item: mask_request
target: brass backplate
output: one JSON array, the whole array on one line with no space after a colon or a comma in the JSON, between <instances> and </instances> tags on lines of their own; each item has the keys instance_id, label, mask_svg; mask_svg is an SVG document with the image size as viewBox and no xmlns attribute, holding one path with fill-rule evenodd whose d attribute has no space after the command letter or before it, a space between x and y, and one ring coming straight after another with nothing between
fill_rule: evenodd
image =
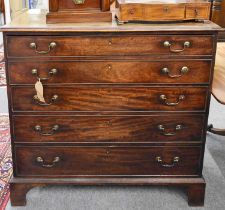
<instances>
[{"instance_id":1,"label":"brass backplate","mask_svg":"<svg viewBox=\"0 0 225 210\"><path fill-rule=\"evenodd\" d=\"M85 2L85 0L74 0L72 1L76 4L84 4Z\"/></svg>"}]
</instances>

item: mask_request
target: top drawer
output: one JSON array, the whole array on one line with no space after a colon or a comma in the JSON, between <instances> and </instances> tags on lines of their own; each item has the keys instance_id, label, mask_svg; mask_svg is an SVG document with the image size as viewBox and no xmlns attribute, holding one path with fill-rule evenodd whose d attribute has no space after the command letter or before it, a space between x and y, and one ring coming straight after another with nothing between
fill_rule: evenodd
<instances>
[{"instance_id":1,"label":"top drawer","mask_svg":"<svg viewBox=\"0 0 225 210\"><path fill-rule=\"evenodd\" d=\"M50 36L7 36L7 53L8 57L18 57L59 56L105 56L109 55L114 56L121 56L125 55L132 56L155 55L212 55L213 51L213 36L205 36L175 35L171 36L159 35L155 36L143 35L131 35L127 36L73 36L68 37Z\"/></svg>"}]
</instances>

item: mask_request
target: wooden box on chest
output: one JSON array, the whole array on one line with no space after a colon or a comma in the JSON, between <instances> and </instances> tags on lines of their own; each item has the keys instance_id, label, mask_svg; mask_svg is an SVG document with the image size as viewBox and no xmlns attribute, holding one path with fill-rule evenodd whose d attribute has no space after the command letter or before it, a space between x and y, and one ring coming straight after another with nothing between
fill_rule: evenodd
<instances>
[{"instance_id":1,"label":"wooden box on chest","mask_svg":"<svg viewBox=\"0 0 225 210\"><path fill-rule=\"evenodd\" d=\"M132 21L174 21L195 20L200 20L209 19L211 2L204 0L158 0L160 1L152 0L116 0L116 15L120 24L121 23Z\"/></svg>"},{"instance_id":2,"label":"wooden box on chest","mask_svg":"<svg viewBox=\"0 0 225 210\"><path fill-rule=\"evenodd\" d=\"M67 23L88 22L110 22L112 19L112 15L110 11L110 0L62 0L64 1L58 0L49 0L49 12L47 15L47 23Z\"/></svg>"}]
</instances>

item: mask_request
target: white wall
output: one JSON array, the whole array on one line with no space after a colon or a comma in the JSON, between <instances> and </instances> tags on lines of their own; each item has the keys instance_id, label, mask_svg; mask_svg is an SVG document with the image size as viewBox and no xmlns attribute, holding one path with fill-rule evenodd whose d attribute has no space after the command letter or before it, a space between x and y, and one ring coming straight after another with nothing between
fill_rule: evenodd
<instances>
[{"instance_id":1,"label":"white wall","mask_svg":"<svg viewBox=\"0 0 225 210\"><path fill-rule=\"evenodd\" d=\"M7 98L7 94L6 87L0 87L0 114L4 113L4 114L8 113L8 107Z\"/></svg>"},{"instance_id":2,"label":"white wall","mask_svg":"<svg viewBox=\"0 0 225 210\"><path fill-rule=\"evenodd\" d=\"M10 14L10 4L9 0L4 0L5 4L5 8L6 18L6 23L9 23L11 21Z\"/></svg>"},{"instance_id":3,"label":"white wall","mask_svg":"<svg viewBox=\"0 0 225 210\"><path fill-rule=\"evenodd\" d=\"M39 0L36 8L39 9L48 9L48 5L49 1L47 0Z\"/></svg>"},{"instance_id":4,"label":"white wall","mask_svg":"<svg viewBox=\"0 0 225 210\"><path fill-rule=\"evenodd\" d=\"M31 8L34 9L44 9L48 10L49 0L33 0L30 2L33 2L33 6L31 3Z\"/></svg>"},{"instance_id":5,"label":"white wall","mask_svg":"<svg viewBox=\"0 0 225 210\"><path fill-rule=\"evenodd\" d=\"M3 87L0 87L0 114L3 113L5 114L8 113L8 109L7 96L7 91L5 86L1 86ZM5 2L6 19L6 23L9 23L11 20L10 15L10 11L9 0L4 0ZM2 40L2 33L0 33L0 43L1 45L3 41Z\"/></svg>"}]
</instances>

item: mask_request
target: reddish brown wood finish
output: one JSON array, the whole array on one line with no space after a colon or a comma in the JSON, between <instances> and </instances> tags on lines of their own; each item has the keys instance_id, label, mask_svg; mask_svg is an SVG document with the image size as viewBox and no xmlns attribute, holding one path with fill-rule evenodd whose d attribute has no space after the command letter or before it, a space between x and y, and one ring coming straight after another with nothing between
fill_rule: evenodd
<instances>
[{"instance_id":1,"label":"reddish brown wood finish","mask_svg":"<svg viewBox=\"0 0 225 210\"><path fill-rule=\"evenodd\" d=\"M123 0L117 0L116 5L116 15L120 23L132 21L171 21L194 20L205 20L209 19L210 12L210 8L211 4L207 1L178 1L175 3L170 3L172 2L165 3L153 1L147 1L149 2L143 1L135 2Z\"/></svg>"},{"instance_id":2,"label":"reddish brown wood finish","mask_svg":"<svg viewBox=\"0 0 225 210\"><path fill-rule=\"evenodd\" d=\"M189 206L195 206L202 205L204 198L205 181L203 177L198 178L194 178L190 177L189 178L171 177L165 178L167 177L147 178L131 178L133 177L125 178L107 178L103 177L95 178L50 178L52 179L46 178L17 178L19 177L11 179L11 185L16 186L11 189L11 201L17 200L19 199L23 201L19 203L13 203L16 205L14 206L23 205L26 203L26 197L25 192L21 190L19 186L24 185L24 187L46 186L47 185L105 185L118 185L125 186L123 185L130 186L137 185L141 186L145 185L146 186L156 186L154 185L168 186L187 187L189 191L188 195L189 201ZM190 186L202 186L203 191L201 195L198 193L202 192L195 190L195 187L188 187ZM194 197L195 198L199 198L202 199L198 201L195 199L190 199Z\"/></svg>"},{"instance_id":3,"label":"reddish brown wood finish","mask_svg":"<svg viewBox=\"0 0 225 210\"><path fill-rule=\"evenodd\" d=\"M30 187L57 184L94 185L116 184L121 185L160 185L183 186L188 188L189 205L201 205L204 198L204 187L195 187L205 184L202 174L206 128L214 63L218 27L211 23L189 23L157 25L134 25L118 26L114 23L62 25L50 26L42 23L38 25L36 16L32 14L31 18L21 18L22 25L15 34L16 22L4 29L6 67L7 75L14 169L14 177L12 181L11 201L16 205L25 205L25 193ZM47 76L49 69L56 65L59 72L44 83L44 95L48 103L53 94L58 94L59 98L54 105L44 107L33 103L35 77L30 72L32 68L37 68L41 76ZM164 137L157 133L156 125L160 122L165 128L165 132L172 132L177 122L181 122L188 126L178 132L176 136ZM190 67L190 71L179 78L170 78L165 74L161 75L161 66L167 64L171 74L179 73L179 68L185 63ZM60 125L56 135L47 137L37 136L33 129L37 122L41 125L44 132L48 132L56 122ZM39 55L29 48L30 42L35 42L38 50L48 50L48 44L54 40L58 45L48 54ZM186 98L178 105L173 107L161 104L159 94L165 94L169 102L175 102L180 94L184 94ZM44 164L50 164L56 154L63 158L52 168L44 168L34 159L37 155L41 155L44 160ZM163 42L169 40L172 44L172 50L182 48L184 41L191 41L191 46L180 53L172 53L169 48L164 47ZM165 168L156 162L156 155L161 155L162 163L171 164L176 156L180 157L178 163L171 168ZM109 64L113 65L110 73L105 74L103 66ZM30 25L26 27L27 19Z\"/></svg>"},{"instance_id":4,"label":"reddish brown wood finish","mask_svg":"<svg viewBox=\"0 0 225 210\"><path fill-rule=\"evenodd\" d=\"M12 183L10 185L10 197L11 205L14 206L25 206L26 204L26 195L29 190L34 187L39 186L44 186L41 184L24 184L20 183L22 184L16 183L18 184Z\"/></svg>"},{"instance_id":5,"label":"reddish brown wood finish","mask_svg":"<svg viewBox=\"0 0 225 210\"><path fill-rule=\"evenodd\" d=\"M210 15L210 3L207 5L196 5L194 4L186 7L186 19L209 19Z\"/></svg>"},{"instance_id":6,"label":"reddish brown wood finish","mask_svg":"<svg viewBox=\"0 0 225 210\"><path fill-rule=\"evenodd\" d=\"M224 0L220 1L222 0L214 0L212 1L211 16L211 20L215 23L224 28L225 28L225 2ZM225 40L225 31L218 33L218 40L222 42L224 42Z\"/></svg>"},{"instance_id":7,"label":"reddish brown wood finish","mask_svg":"<svg viewBox=\"0 0 225 210\"><path fill-rule=\"evenodd\" d=\"M152 115L148 116L14 116L13 120L14 124L14 142L42 142L40 143L52 142L66 143L67 142L82 142L80 143L89 142L120 142L124 143L135 142L139 143L146 142L156 142L199 141L202 139L204 119L203 115ZM51 133L53 125L58 125L60 129L49 136L42 135L42 133ZM35 126L40 125L43 129L41 132L35 131ZM159 130L158 125L162 125L165 127L165 131ZM177 124L182 126L181 130L176 130ZM174 135L169 135L170 133Z\"/></svg>"},{"instance_id":8,"label":"reddish brown wood finish","mask_svg":"<svg viewBox=\"0 0 225 210\"><path fill-rule=\"evenodd\" d=\"M59 1L57 0L53 0L49 1L49 11L52 12L57 12L59 8L59 3L58 5Z\"/></svg>"},{"instance_id":9,"label":"reddish brown wood finish","mask_svg":"<svg viewBox=\"0 0 225 210\"><path fill-rule=\"evenodd\" d=\"M85 4L76 4L71 0L64 0L62 1L58 0L59 10L74 10L89 9L93 9L93 8L95 9L100 8L101 2L103 2L106 0L85 0L84 3ZM68 13L70 12L68 11L67 11Z\"/></svg>"},{"instance_id":10,"label":"reddish brown wood finish","mask_svg":"<svg viewBox=\"0 0 225 210\"><path fill-rule=\"evenodd\" d=\"M225 26L225 21L224 17L225 13L225 1L221 0L223 1L217 0L213 0L212 3L212 9L211 20L219 25L224 28Z\"/></svg>"},{"instance_id":11,"label":"reddish brown wood finish","mask_svg":"<svg viewBox=\"0 0 225 210\"><path fill-rule=\"evenodd\" d=\"M123 176L160 175L160 176L165 175L198 175L200 160L200 147L123 147L51 147L16 147L16 155L17 169L16 174L19 176L57 176L55 177L64 176L101 176L99 175ZM36 161L36 157L42 157L44 160L44 164L52 164L52 160L56 157L60 157L60 161L50 168L46 168ZM172 166L170 167L165 167L156 161L156 157L162 157L162 164L167 164ZM173 164L173 159L177 157L181 158L177 164Z\"/></svg>"},{"instance_id":12,"label":"reddish brown wood finish","mask_svg":"<svg viewBox=\"0 0 225 210\"><path fill-rule=\"evenodd\" d=\"M175 20L179 20L184 19L185 10L185 6L183 5L178 6L176 5L163 5L163 6L168 9L166 10L163 9L162 5L150 5L134 4L130 4L124 5L122 3L116 16L118 17L120 21L126 21L124 22L131 21L142 21L140 20L146 21Z\"/></svg>"},{"instance_id":13,"label":"reddish brown wood finish","mask_svg":"<svg viewBox=\"0 0 225 210\"><path fill-rule=\"evenodd\" d=\"M60 61L51 62L53 61L45 62L41 61L11 62L8 63L9 75L10 84L35 84L37 80L37 76L41 78L50 78L47 80L41 80L45 84L54 84L77 83L158 83L177 84L175 83L190 84L194 83L199 84L209 84L211 63L211 60L178 60L138 61L109 61L105 60L105 61ZM57 69L57 74L52 76L48 73L53 69ZM189 71L186 73L182 73L181 70L184 67L188 67ZM168 68L170 72L166 74L162 72L162 68ZM37 75L32 75L32 69L37 69L38 73ZM181 77L170 78L177 75Z\"/></svg>"},{"instance_id":14,"label":"reddish brown wood finish","mask_svg":"<svg viewBox=\"0 0 225 210\"><path fill-rule=\"evenodd\" d=\"M187 187L189 188L187 188L188 194L188 204L191 206L204 206L205 189L206 185L205 183L200 183L202 184L193 184Z\"/></svg>"},{"instance_id":15,"label":"reddish brown wood finish","mask_svg":"<svg viewBox=\"0 0 225 210\"><path fill-rule=\"evenodd\" d=\"M103 12L99 10L89 10L92 12L75 12L72 13L71 11L63 12L56 13L56 12L49 13L47 16L47 22L48 24L65 23L73 23L92 22L110 22L112 19L112 13L107 11L108 12Z\"/></svg>"},{"instance_id":16,"label":"reddish brown wood finish","mask_svg":"<svg viewBox=\"0 0 225 210\"><path fill-rule=\"evenodd\" d=\"M105 11L109 11L110 9L110 4L111 4L115 1L113 0L109 0L107 1L101 1L101 10L105 12Z\"/></svg>"},{"instance_id":17,"label":"reddish brown wood finish","mask_svg":"<svg viewBox=\"0 0 225 210\"><path fill-rule=\"evenodd\" d=\"M49 2L50 6L49 4L50 11L66 10L77 9L97 9L101 8L103 12L104 11L109 11L110 7L110 0L85 0L84 4L77 4L77 5L73 3L73 1L66 0L62 1L56 0L50 0ZM55 9L56 8L58 9Z\"/></svg>"},{"instance_id":18,"label":"reddish brown wood finish","mask_svg":"<svg viewBox=\"0 0 225 210\"><path fill-rule=\"evenodd\" d=\"M84 3L80 4L76 4L71 0L49 0L49 3L50 11L47 15L47 23L67 23L88 22L111 22L112 20L112 15L110 11L109 13L110 7L110 0L85 0Z\"/></svg>"},{"instance_id":19,"label":"reddish brown wood finish","mask_svg":"<svg viewBox=\"0 0 225 210\"><path fill-rule=\"evenodd\" d=\"M114 56L131 55L137 55L142 56L155 54L168 55L212 55L213 40L213 36L189 36L185 35L179 36L176 35L172 36L147 36L143 35L135 36L87 36L82 36L65 37L53 36L9 36L7 39L7 54L9 58L16 57L29 57L33 56L38 57L49 56L53 57L54 56L106 56L110 55ZM57 46L53 49L52 49L50 53L43 55L36 53L35 50L29 47L31 42L35 42L39 51L48 50L48 47L51 42L56 42ZM183 49L183 45L185 41L189 41L192 45L188 48L185 48L183 52L175 53L170 51L169 47L165 47L164 44L165 41L169 41L172 43L171 50Z\"/></svg>"},{"instance_id":20,"label":"reddish brown wood finish","mask_svg":"<svg viewBox=\"0 0 225 210\"><path fill-rule=\"evenodd\" d=\"M50 103L53 96L57 94L58 99L49 106L42 106L36 103L34 99L36 92L33 87L25 87L20 86L12 88L12 105L13 111L87 111L91 112L98 111L141 111L139 112L148 111L204 111L206 107L207 93L207 88L203 87L164 87L166 86L158 87L138 87L140 86L132 87L99 87L93 86L87 87L44 87L44 95L47 103ZM160 99L160 95L165 95L168 99L165 101ZM172 103L179 103L179 104L172 106L164 104L165 102ZM183 94L185 98L181 101L179 98Z\"/></svg>"}]
</instances>

